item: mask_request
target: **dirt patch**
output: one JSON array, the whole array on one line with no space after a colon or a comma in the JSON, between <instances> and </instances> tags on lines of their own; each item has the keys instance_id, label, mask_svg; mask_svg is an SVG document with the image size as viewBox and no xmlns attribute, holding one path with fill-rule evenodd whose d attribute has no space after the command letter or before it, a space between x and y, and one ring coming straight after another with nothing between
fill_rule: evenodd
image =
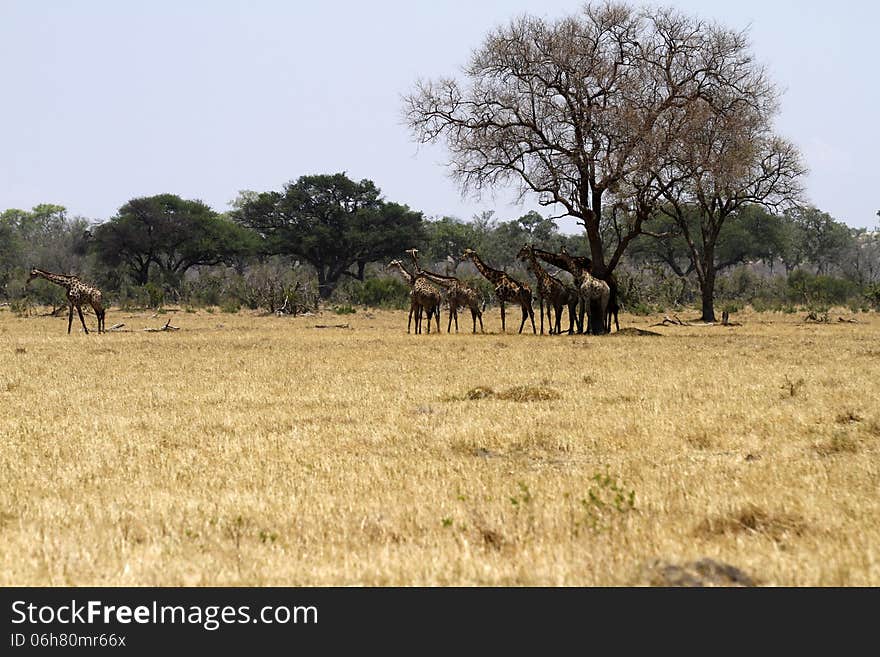
<instances>
[{"instance_id":1,"label":"dirt patch","mask_svg":"<svg viewBox=\"0 0 880 657\"><path fill-rule=\"evenodd\" d=\"M468 391L464 395L464 399L469 400L477 400L491 397L495 395L494 389L487 387L479 386Z\"/></svg>"},{"instance_id":2,"label":"dirt patch","mask_svg":"<svg viewBox=\"0 0 880 657\"><path fill-rule=\"evenodd\" d=\"M494 395L499 399L520 402L545 401L559 399L560 395L557 391L545 386L517 386Z\"/></svg>"},{"instance_id":3,"label":"dirt patch","mask_svg":"<svg viewBox=\"0 0 880 657\"><path fill-rule=\"evenodd\" d=\"M548 401L559 399L561 396L559 392L547 386L535 385L514 386L514 387L501 391L496 391L489 387L481 386L470 389L461 396L449 395L443 397L443 401L457 401L491 399L521 402Z\"/></svg>"},{"instance_id":4,"label":"dirt patch","mask_svg":"<svg viewBox=\"0 0 880 657\"><path fill-rule=\"evenodd\" d=\"M610 334L613 336L662 336L663 334L657 332L631 327L621 328L620 330Z\"/></svg>"},{"instance_id":5,"label":"dirt patch","mask_svg":"<svg viewBox=\"0 0 880 657\"><path fill-rule=\"evenodd\" d=\"M801 536L806 530L806 525L803 519L798 515L785 513L770 513L754 505L748 505L738 510L726 515L707 518L696 528L696 534L704 536L717 536L741 534L752 534L765 536L777 542L789 536Z\"/></svg>"},{"instance_id":6,"label":"dirt patch","mask_svg":"<svg viewBox=\"0 0 880 657\"><path fill-rule=\"evenodd\" d=\"M643 564L640 574L640 581L650 586L673 587L696 587L719 586L748 587L756 586L755 580L750 576L735 566L707 558L683 564L677 564L662 560L656 559Z\"/></svg>"},{"instance_id":7,"label":"dirt patch","mask_svg":"<svg viewBox=\"0 0 880 657\"><path fill-rule=\"evenodd\" d=\"M821 456L826 457L838 454L854 454L860 451L860 444L856 437L844 432L836 432L828 441L814 446L815 451Z\"/></svg>"}]
</instances>

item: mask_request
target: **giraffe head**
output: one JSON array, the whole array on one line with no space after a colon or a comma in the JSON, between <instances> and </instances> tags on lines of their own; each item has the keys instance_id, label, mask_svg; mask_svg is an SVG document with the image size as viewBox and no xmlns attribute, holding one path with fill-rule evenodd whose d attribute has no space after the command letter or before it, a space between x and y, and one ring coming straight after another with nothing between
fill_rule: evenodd
<instances>
[{"instance_id":1,"label":"giraffe head","mask_svg":"<svg viewBox=\"0 0 880 657\"><path fill-rule=\"evenodd\" d=\"M39 277L39 271L36 267L32 267L29 276L27 280L26 285L30 284L31 281L36 278Z\"/></svg>"},{"instance_id":2,"label":"giraffe head","mask_svg":"<svg viewBox=\"0 0 880 657\"><path fill-rule=\"evenodd\" d=\"M421 267L419 262L418 257L419 250L415 248L412 248L405 251L410 257L414 265L417 272L421 270Z\"/></svg>"},{"instance_id":3,"label":"giraffe head","mask_svg":"<svg viewBox=\"0 0 880 657\"><path fill-rule=\"evenodd\" d=\"M516 257L520 260L526 260L530 258L532 254L532 245L525 244L519 251Z\"/></svg>"},{"instance_id":4,"label":"giraffe head","mask_svg":"<svg viewBox=\"0 0 880 657\"><path fill-rule=\"evenodd\" d=\"M590 258L585 256L574 256L569 254L563 245L560 252L563 255L567 256L579 267L587 272L591 272L592 268L592 262Z\"/></svg>"},{"instance_id":5,"label":"giraffe head","mask_svg":"<svg viewBox=\"0 0 880 657\"><path fill-rule=\"evenodd\" d=\"M406 277L411 277L412 275L408 269L405 266L402 261L398 259L394 259L386 265L385 269L388 271L396 270L402 274Z\"/></svg>"},{"instance_id":6,"label":"giraffe head","mask_svg":"<svg viewBox=\"0 0 880 657\"><path fill-rule=\"evenodd\" d=\"M475 251L470 248L466 248L462 253L459 259L461 261L467 260L472 258L477 255Z\"/></svg>"}]
</instances>

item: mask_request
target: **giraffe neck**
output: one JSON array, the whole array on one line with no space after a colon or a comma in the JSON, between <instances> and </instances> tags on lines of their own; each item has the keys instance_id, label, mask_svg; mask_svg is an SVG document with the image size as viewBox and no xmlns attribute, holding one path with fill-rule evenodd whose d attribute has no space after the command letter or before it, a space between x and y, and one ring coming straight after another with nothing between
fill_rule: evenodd
<instances>
[{"instance_id":1,"label":"giraffe neck","mask_svg":"<svg viewBox=\"0 0 880 657\"><path fill-rule=\"evenodd\" d=\"M532 252L538 255L544 260L549 263L564 269L573 275L579 283L583 281L586 270L581 267L572 257L564 253L557 254L537 249Z\"/></svg>"},{"instance_id":2,"label":"giraffe neck","mask_svg":"<svg viewBox=\"0 0 880 657\"><path fill-rule=\"evenodd\" d=\"M420 274L432 281L444 287L452 287L460 283L458 279L454 277L443 276L435 273L420 269Z\"/></svg>"},{"instance_id":3,"label":"giraffe neck","mask_svg":"<svg viewBox=\"0 0 880 657\"><path fill-rule=\"evenodd\" d=\"M32 272L34 276L43 278L48 281L66 288L69 289L76 279L76 277L57 274L36 269Z\"/></svg>"},{"instance_id":4,"label":"giraffe neck","mask_svg":"<svg viewBox=\"0 0 880 657\"><path fill-rule=\"evenodd\" d=\"M406 270L401 263L397 262L393 266L397 268L410 286L414 285L415 277Z\"/></svg>"},{"instance_id":5,"label":"giraffe neck","mask_svg":"<svg viewBox=\"0 0 880 657\"><path fill-rule=\"evenodd\" d=\"M412 260L417 272L421 270L421 268L417 257L417 253L413 250L408 252Z\"/></svg>"},{"instance_id":6,"label":"giraffe neck","mask_svg":"<svg viewBox=\"0 0 880 657\"><path fill-rule=\"evenodd\" d=\"M500 284L505 278L505 274L501 271L490 268L484 263L475 252L471 256L472 261L476 267L485 278L496 285Z\"/></svg>"},{"instance_id":7,"label":"giraffe neck","mask_svg":"<svg viewBox=\"0 0 880 657\"><path fill-rule=\"evenodd\" d=\"M540 265L534 252L530 249L529 253L530 261L532 265L533 272L544 288L552 286L551 278L544 268Z\"/></svg>"}]
</instances>

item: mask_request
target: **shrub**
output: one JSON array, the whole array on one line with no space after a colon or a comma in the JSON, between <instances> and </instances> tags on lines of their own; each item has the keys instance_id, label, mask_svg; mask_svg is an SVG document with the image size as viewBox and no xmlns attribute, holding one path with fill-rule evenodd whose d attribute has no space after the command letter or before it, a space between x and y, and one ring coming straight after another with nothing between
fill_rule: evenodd
<instances>
[{"instance_id":1,"label":"shrub","mask_svg":"<svg viewBox=\"0 0 880 657\"><path fill-rule=\"evenodd\" d=\"M365 280L358 286L353 287L349 293L352 302L356 304L375 307L395 308L399 309L408 307L410 287L398 278L384 277L376 277Z\"/></svg>"},{"instance_id":2,"label":"shrub","mask_svg":"<svg viewBox=\"0 0 880 657\"><path fill-rule=\"evenodd\" d=\"M818 305L826 306L835 305L844 305L859 292L858 286L855 282L845 279L822 275L815 275L798 269L790 274L787 281L787 297L789 301L804 303L809 306Z\"/></svg>"},{"instance_id":3,"label":"shrub","mask_svg":"<svg viewBox=\"0 0 880 657\"><path fill-rule=\"evenodd\" d=\"M874 283L869 285L868 285L863 294L868 303L875 309L880 309L880 283Z\"/></svg>"}]
</instances>

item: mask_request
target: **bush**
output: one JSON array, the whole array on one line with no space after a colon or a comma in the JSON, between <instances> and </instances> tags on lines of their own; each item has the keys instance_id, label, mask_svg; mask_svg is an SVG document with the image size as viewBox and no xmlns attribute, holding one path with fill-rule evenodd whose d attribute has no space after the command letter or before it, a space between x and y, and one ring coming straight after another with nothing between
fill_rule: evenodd
<instances>
[{"instance_id":1,"label":"bush","mask_svg":"<svg viewBox=\"0 0 880 657\"><path fill-rule=\"evenodd\" d=\"M803 303L809 306L819 305L823 306L840 305L846 305L850 299L858 295L859 287L855 282L845 279L822 275L815 275L799 270L791 273L788 278L787 285L787 297L789 301Z\"/></svg>"},{"instance_id":2,"label":"bush","mask_svg":"<svg viewBox=\"0 0 880 657\"><path fill-rule=\"evenodd\" d=\"M349 293L350 298L353 303L366 306L401 309L408 307L410 287L398 278L382 277L365 279L359 286L354 286Z\"/></svg>"},{"instance_id":3,"label":"bush","mask_svg":"<svg viewBox=\"0 0 880 657\"><path fill-rule=\"evenodd\" d=\"M875 283L868 285L863 294L868 303L872 307L875 309L880 309L880 283Z\"/></svg>"},{"instance_id":4,"label":"bush","mask_svg":"<svg viewBox=\"0 0 880 657\"><path fill-rule=\"evenodd\" d=\"M149 306L150 308L157 309L161 307L165 300L165 292L163 288L154 282L149 282L144 286L144 290L148 298Z\"/></svg>"}]
</instances>

